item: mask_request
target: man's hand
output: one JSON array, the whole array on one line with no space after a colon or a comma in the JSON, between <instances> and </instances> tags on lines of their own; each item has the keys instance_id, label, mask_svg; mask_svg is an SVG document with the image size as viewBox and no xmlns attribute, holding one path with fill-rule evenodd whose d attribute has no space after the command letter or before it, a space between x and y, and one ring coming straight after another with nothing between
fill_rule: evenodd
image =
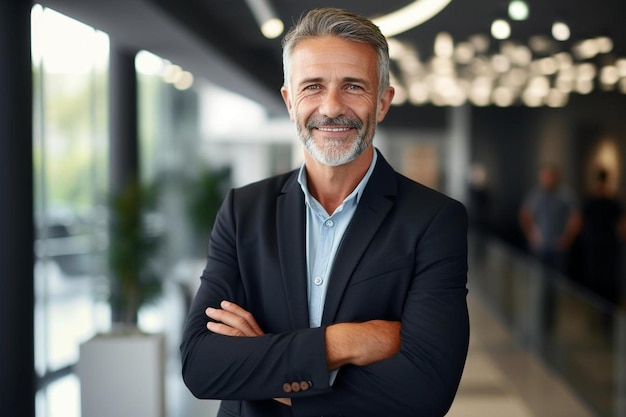
<instances>
[{"instance_id":1,"label":"man's hand","mask_svg":"<svg viewBox=\"0 0 626 417\"><path fill-rule=\"evenodd\" d=\"M205 311L206 315L216 321L209 321L206 326L211 332L223 335L239 337L245 336L252 337L265 335L251 313L234 303L225 300L220 303L221 310L209 307ZM291 406L291 398L274 398L275 401L287 406Z\"/></svg>"},{"instance_id":2,"label":"man's hand","mask_svg":"<svg viewBox=\"0 0 626 417\"><path fill-rule=\"evenodd\" d=\"M217 309L209 307L205 311L206 315L216 321L209 321L206 326L211 332L223 335L232 336L247 336L252 337L257 336L261 336L265 334L256 321L254 317L251 313L234 303L227 301L222 301L220 304L221 309Z\"/></svg>"}]
</instances>

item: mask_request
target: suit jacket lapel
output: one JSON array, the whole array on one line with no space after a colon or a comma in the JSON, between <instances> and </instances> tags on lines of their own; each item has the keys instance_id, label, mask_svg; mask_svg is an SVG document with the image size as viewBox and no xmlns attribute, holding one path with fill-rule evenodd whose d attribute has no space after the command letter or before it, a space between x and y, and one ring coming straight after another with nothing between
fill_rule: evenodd
<instances>
[{"instance_id":1,"label":"suit jacket lapel","mask_svg":"<svg viewBox=\"0 0 626 417\"><path fill-rule=\"evenodd\" d=\"M277 226L279 260L281 267L281 272L287 301L291 315L291 323L293 328L309 327L307 287L306 239L305 210L304 196L297 182L297 172L288 179L283 188L284 193L278 197L276 222Z\"/></svg>"},{"instance_id":2,"label":"suit jacket lapel","mask_svg":"<svg viewBox=\"0 0 626 417\"><path fill-rule=\"evenodd\" d=\"M379 152L377 163L360 200L353 218L343 238L335 258L326 297L322 320L322 324L329 324L333 322L345 290L355 268L358 264L365 251L393 205L397 191L395 172Z\"/></svg>"}]
</instances>

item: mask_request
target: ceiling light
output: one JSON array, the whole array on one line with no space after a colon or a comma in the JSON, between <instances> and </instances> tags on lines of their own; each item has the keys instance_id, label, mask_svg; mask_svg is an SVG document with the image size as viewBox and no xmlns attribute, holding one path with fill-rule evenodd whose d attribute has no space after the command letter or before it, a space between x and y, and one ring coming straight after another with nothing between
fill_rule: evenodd
<instances>
[{"instance_id":1,"label":"ceiling light","mask_svg":"<svg viewBox=\"0 0 626 417\"><path fill-rule=\"evenodd\" d=\"M398 40L394 38L390 38L388 41L388 46L390 59L400 59L407 51L407 49L403 43Z\"/></svg>"},{"instance_id":2,"label":"ceiling light","mask_svg":"<svg viewBox=\"0 0 626 417\"><path fill-rule=\"evenodd\" d=\"M475 54L474 48L472 44L468 42L460 42L456 47L454 53L455 60L460 64L467 64L471 61Z\"/></svg>"},{"instance_id":3,"label":"ceiling light","mask_svg":"<svg viewBox=\"0 0 626 417\"><path fill-rule=\"evenodd\" d=\"M569 26L565 23L561 21L555 21L552 26L552 34L553 38L559 41L567 41L570 37L570 30Z\"/></svg>"},{"instance_id":4,"label":"ceiling light","mask_svg":"<svg viewBox=\"0 0 626 417\"><path fill-rule=\"evenodd\" d=\"M574 88L574 79L572 78L560 76L556 78L555 83L555 87L561 92L565 94L568 94L572 92Z\"/></svg>"},{"instance_id":5,"label":"ceiling light","mask_svg":"<svg viewBox=\"0 0 626 417\"><path fill-rule=\"evenodd\" d=\"M494 104L500 107L507 107L512 105L515 99L515 94L510 88L503 86L498 86L493 92L493 100Z\"/></svg>"},{"instance_id":6,"label":"ceiling light","mask_svg":"<svg viewBox=\"0 0 626 417\"><path fill-rule=\"evenodd\" d=\"M193 84L194 78L193 76L190 72L186 71L182 71L173 84L176 89L181 90L186 90L190 88Z\"/></svg>"},{"instance_id":7,"label":"ceiling light","mask_svg":"<svg viewBox=\"0 0 626 417\"><path fill-rule=\"evenodd\" d=\"M488 77L476 77L471 83L469 94L470 99L473 104L480 106L486 106L491 103L491 99L493 84L493 80Z\"/></svg>"},{"instance_id":8,"label":"ceiling light","mask_svg":"<svg viewBox=\"0 0 626 417\"><path fill-rule=\"evenodd\" d=\"M141 74L148 75L157 75L162 73L164 68L165 64L164 60L160 57L149 52L144 50L141 50L136 54L135 59L135 63L136 71Z\"/></svg>"},{"instance_id":9,"label":"ceiling light","mask_svg":"<svg viewBox=\"0 0 626 417\"><path fill-rule=\"evenodd\" d=\"M595 41L597 45L599 53L608 53L612 51L613 49L613 40L610 38L606 36L596 37Z\"/></svg>"},{"instance_id":10,"label":"ceiling light","mask_svg":"<svg viewBox=\"0 0 626 417\"><path fill-rule=\"evenodd\" d=\"M589 59L595 57L599 52L599 48L597 43L592 39L587 39L577 43L573 48L573 53L580 59Z\"/></svg>"},{"instance_id":11,"label":"ceiling light","mask_svg":"<svg viewBox=\"0 0 626 417\"><path fill-rule=\"evenodd\" d=\"M509 24L506 20L502 19L497 19L492 22L491 28L491 33L494 38L500 40L507 39L511 33L511 29Z\"/></svg>"},{"instance_id":12,"label":"ceiling light","mask_svg":"<svg viewBox=\"0 0 626 417\"><path fill-rule=\"evenodd\" d=\"M408 98L406 89L401 85L395 77L393 77L393 74L390 74L390 84L394 87L395 93L391 103L394 105L401 106L406 102Z\"/></svg>"},{"instance_id":13,"label":"ceiling light","mask_svg":"<svg viewBox=\"0 0 626 417\"><path fill-rule=\"evenodd\" d=\"M267 20L261 24L261 31L264 36L269 39L275 39L283 33L284 28L284 24L280 19L276 18L272 18Z\"/></svg>"},{"instance_id":14,"label":"ceiling light","mask_svg":"<svg viewBox=\"0 0 626 417\"><path fill-rule=\"evenodd\" d=\"M586 94L590 94L593 90L593 84L592 80L588 79L577 79L576 82L575 89L578 93L586 95Z\"/></svg>"},{"instance_id":15,"label":"ceiling light","mask_svg":"<svg viewBox=\"0 0 626 417\"><path fill-rule=\"evenodd\" d=\"M527 47L523 45L517 45L513 51L511 58L514 64L521 66L527 66L531 63L532 59L532 54L531 50Z\"/></svg>"},{"instance_id":16,"label":"ceiling light","mask_svg":"<svg viewBox=\"0 0 626 417\"><path fill-rule=\"evenodd\" d=\"M546 75L553 75L557 72L559 68L557 60L553 57L548 57L538 60L538 67L541 74Z\"/></svg>"},{"instance_id":17,"label":"ceiling light","mask_svg":"<svg viewBox=\"0 0 626 417\"><path fill-rule=\"evenodd\" d=\"M621 58L616 61L616 67L618 68L618 72L620 77L626 77L626 58Z\"/></svg>"},{"instance_id":18,"label":"ceiling light","mask_svg":"<svg viewBox=\"0 0 626 417\"><path fill-rule=\"evenodd\" d=\"M554 88L549 90L549 91L545 98L545 103L550 107L554 108L563 107L567 104L568 100L568 95Z\"/></svg>"},{"instance_id":19,"label":"ceiling light","mask_svg":"<svg viewBox=\"0 0 626 417\"><path fill-rule=\"evenodd\" d=\"M474 35L470 37L469 41L473 46L477 53L484 53L488 51L490 42L488 36L480 34L476 35Z\"/></svg>"},{"instance_id":20,"label":"ceiling light","mask_svg":"<svg viewBox=\"0 0 626 417\"><path fill-rule=\"evenodd\" d=\"M434 45L434 51L436 56L444 58L449 58L453 56L454 50L454 44L452 36L446 32L441 32L437 34Z\"/></svg>"},{"instance_id":21,"label":"ceiling light","mask_svg":"<svg viewBox=\"0 0 626 417\"><path fill-rule=\"evenodd\" d=\"M601 83L605 85L610 86L615 85L619 80L619 75L618 68L613 65L608 65L601 68L599 78Z\"/></svg>"},{"instance_id":22,"label":"ceiling light","mask_svg":"<svg viewBox=\"0 0 626 417\"><path fill-rule=\"evenodd\" d=\"M579 79L590 80L590 81L594 79L595 78L597 74L597 70L595 65L591 63L586 62L586 63L579 64L577 68L577 76Z\"/></svg>"},{"instance_id":23,"label":"ceiling light","mask_svg":"<svg viewBox=\"0 0 626 417\"><path fill-rule=\"evenodd\" d=\"M540 54L548 54L553 53L557 48L558 50L556 43L551 40L548 36L540 35L534 35L529 39L528 43L530 47L535 53Z\"/></svg>"},{"instance_id":24,"label":"ceiling light","mask_svg":"<svg viewBox=\"0 0 626 417\"><path fill-rule=\"evenodd\" d=\"M451 2L451 0L416 0L406 6L386 15L372 19L373 23L377 25L383 34L387 37L391 37L415 27L428 20L437 14ZM253 0L247 0L249 3Z\"/></svg>"},{"instance_id":25,"label":"ceiling light","mask_svg":"<svg viewBox=\"0 0 626 417\"><path fill-rule=\"evenodd\" d=\"M412 104L420 105L424 104L428 101L429 97L429 92L428 88L426 84L422 82L413 82L410 87L409 93L409 97Z\"/></svg>"},{"instance_id":26,"label":"ceiling light","mask_svg":"<svg viewBox=\"0 0 626 417\"><path fill-rule=\"evenodd\" d=\"M183 71L181 67L179 65L173 64L169 64L165 69L162 77L163 77L164 82L171 84L173 84L178 78Z\"/></svg>"},{"instance_id":27,"label":"ceiling light","mask_svg":"<svg viewBox=\"0 0 626 417\"><path fill-rule=\"evenodd\" d=\"M269 0L245 0L259 26L262 33L267 39L274 39L281 35L284 29L284 24L277 16L270 3Z\"/></svg>"},{"instance_id":28,"label":"ceiling light","mask_svg":"<svg viewBox=\"0 0 626 417\"><path fill-rule=\"evenodd\" d=\"M494 54L491 59L491 64L494 70L498 73L505 73L509 71L511 67L511 63L510 59L506 56L502 54Z\"/></svg>"},{"instance_id":29,"label":"ceiling light","mask_svg":"<svg viewBox=\"0 0 626 417\"><path fill-rule=\"evenodd\" d=\"M555 58L558 64L560 70L563 70L567 68L571 68L573 65L573 60L572 55L566 52L561 52L556 54L555 53L554 59Z\"/></svg>"},{"instance_id":30,"label":"ceiling light","mask_svg":"<svg viewBox=\"0 0 626 417\"><path fill-rule=\"evenodd\" d=\"M526 20L529 15L529 10L528 6L526 2L521 0L514 0L509 3L508 10L509 17L513 20L519 21Z\"/></svg>"}]
</instances>

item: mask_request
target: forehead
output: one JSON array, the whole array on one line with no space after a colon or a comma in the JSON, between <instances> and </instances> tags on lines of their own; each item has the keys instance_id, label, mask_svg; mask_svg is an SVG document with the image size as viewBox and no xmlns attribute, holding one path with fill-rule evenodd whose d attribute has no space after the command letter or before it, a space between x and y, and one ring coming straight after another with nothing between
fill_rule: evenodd
<instances>
[{"instance_id":1,"label":"forehead","mask_svg":"<svg viewBox=\"0 0 626 417\"><path fill-rule=\"evenodd\" d=\"M291 66L292 76L303 77L315 76L318 72L345 72L354 74L343 74L347 76L376 77L377 69L377 56L375 48L366 43L353 41L333 36L324 36L322 37L308 38L299 42L293 50L291 58Z\"/></svg>"}]
</instances>

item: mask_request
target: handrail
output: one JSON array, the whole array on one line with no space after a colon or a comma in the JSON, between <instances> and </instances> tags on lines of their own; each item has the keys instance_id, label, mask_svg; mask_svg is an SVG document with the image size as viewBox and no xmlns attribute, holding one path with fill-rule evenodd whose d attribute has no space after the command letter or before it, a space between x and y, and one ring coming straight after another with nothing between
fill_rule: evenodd
<instances>
[{"instance_id":1,"label":"handrail","mask_svg":"<svg viewBox=\"0 0 626 417\"><path fill-rule=\"evenodd\" d=\"M497 238L470 233L469 288L480 296L483 300L510 330L521 345L539 358L556 373L601 417L626 416L626 311L620 309L618 305L600 297L567 276L543 265L534 257Z\"/></svg>"}]
</instances>

